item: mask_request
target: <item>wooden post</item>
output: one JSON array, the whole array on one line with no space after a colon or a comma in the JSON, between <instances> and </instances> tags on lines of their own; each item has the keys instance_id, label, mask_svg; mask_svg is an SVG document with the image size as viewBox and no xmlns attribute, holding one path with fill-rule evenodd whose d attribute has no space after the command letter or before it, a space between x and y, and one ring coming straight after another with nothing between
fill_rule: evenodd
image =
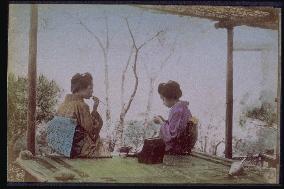
<instances>
[{"instance_id":1,"label":"wooden post","mask_svg":"<svg viewBox=\"0 0 284 189\"><path fill-rule=\"evenodd\" d=\"M30 23L29 44L29 55L28 76L28 98L27 127L27 148L31 153L35 154L35 125L36 103L36 81L37 75L36 71L37 45L37 31L38 13L38 9L36 4L31 4Z\"/></svg>"},{"instance_id":2,"label":"wooden post","mask_svg":"<svg viewBox=\"0 0 284 189\"><path fill-rule=\"evenodd\" d=\"M226 21L221 21L216 23L215 26L216 29L221 28L226 28L227 30L227 68L226 89L226 119L225 138L225 157L231 159L232 159L232 136L233 108L233 49L233 30L234 26L237 26L230 20L224 20Z\"/></svg>"},{"instance_id":3,"label":"wooden post","mask_svg":"<svg viewBox=\"0 0 284 189\"><path fill-rule=\"evenodd\" d=\"M228 27L227 30L227 71L226 90L226 122L225 141L225 157L231 159L232 157L232 130L233 110L233 27Z\"/></svg>"},{"instance_id":4,"label":"wooden post","mask_svg":"<svg viewBox=\"0 0 284 189\"><path fill-rule=\"evenodd\" d=\"M276 151L276 157L277 161L276 170L276 182L279 183L280 183L280 144L280 138L281 126L280 122L281 118L280 114L281 110L281 73L282 75L281 70L282 69L281 62L281 41L281 31L280 33L281 27L281 15L282 14L278 13L279 17L278 38L278 70L277 95L276 103L277 103L277 132Z\"/></svg>"}]
</instances>

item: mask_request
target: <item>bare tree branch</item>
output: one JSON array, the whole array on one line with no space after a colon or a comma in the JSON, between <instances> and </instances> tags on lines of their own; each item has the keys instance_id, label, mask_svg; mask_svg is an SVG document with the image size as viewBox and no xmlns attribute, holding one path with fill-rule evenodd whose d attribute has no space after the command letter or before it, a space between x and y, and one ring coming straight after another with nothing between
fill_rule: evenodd
<instances>
[{"instance_id":1,"label":"bare tree branch","mask_svg":"<svg viewBox=\"0 0 284 189\"><path fill-rule=\"evenodd\" d=\"M268 126L268 124L264 125L258 124L254 124L255 126L265 128L271 129L276 132L278 131L278 129L272 126Z\"/></svg>"},{"instance_id":2,"label":"bare tree branch","mask_svg":"<svg viewBox=\"0 0 284 189\"><path fill-rule=\"evenodd\" d=\"M105 50L105 48L102 43L100 39L98 38L100 37L96 37L98 36L94 34L82 21L78 18L79 22L79 24L83 26L89 33L90 34L96 39L99 45L103 51L105 53L106 53Z\"/></svg>"},{"instance_id":3,"label":"bare tree branch","mask_svg":"<svg viewBox=\"0 0 284 189\"><path fill-rule=\"evenodd\" d=\"M133 72L135 77L135 84L133 93L131 95L127 105L126 104L125 114L128 111L133 100L137 90L138 84L137 68L137 60L138 54L140 49L149 42L153 40L155 38L161 33L164 31L160 31L155 34L157 35L155 35L143 43L137 49L137 46L132 32L130 28L129 23L127 18L125 18L127 24L128 30L131 36L135 50L135 55L134 64L132 68L133 68Z\"/></svg>"},{"instance_id":4,"label":"bare tree branch","mask_svg":"<svg viewBox=\"0 0 284 189\"><path fill-rule=\"evenodd\" d=\"M108 18L106 15L105 17L106 31L106 49L109 49L109 29L108 22Z\"/></svg>"},{"instance_id":5,"label":"bare tree branch","mask_svg":"<svg viewBox=\"0 0 284 189\"><path fill-rule=\"evenodd\" d=\"M78 16L77 19L78 20L80 25L83 26L84 29L95 38L99 45L103 53L104 61L104 65L105 81L104 79L106 98L105 96L106 108L106 123L107 127L110 127L111 125L111 117L110 106L109 89L109 85L108 66L108 61L109 43L109 34L108 19L106 15L104 18L105 19L106 29L106 36L105 47L104 44L103 45L102 40L81 20L80 20ZM109 133L107 133L107 137L110 138Z\"/></svg>"},{"instance_id":6,"label":"bare tree branch","mask_svg":"<svg viewBox=\"0 0 284 189\"><path fill-rule=\"evenodd\" d=\"M165 31L162 30L158 32L152 37L139 46L138 49L140 49L149 42L156 38L158 36Z\"/></svg>"},{"instance_id":7,"label":"bare tree branch","mask_svg":"<svg viewBox=\"0 0 284 189\"><path fill-rule=\"evenodd\" d=\"M242 139L238 139L235 144L235 149L237 149L240 142L242 142Z\"/></svg>"},{"instance_id":8,"label":"bare tree branch","mask_svg":"<svg viewBox=\"0 0 284 189\"><path fill-rule=\"evenodd\" d=\"M131 58L133 53L134 47L134 45L132 45L129 56L128 58L125 66L122 73L121 92L121 107L123 111L124 107L124 89L125 79L125 75L127 71L128 67L130 63Z\"/></svg>"},{"instance_id":9,"label":"bare tree branch","mask_svg":"<svg viewBox=\"0 0 284 189\"><path fill-rule=\"evenodd\" d=\"M138 49L136 45L136 43L132 32L130 28L129 23L127 18L125 18L125 20L127 24L128 30L131 36L131 37L134 47L136 50L137 52Z\"/></svg>"},{"instance_id":10,"label":"bare tree branch","mask_svg":"<svg viewBox=\"0 0 284 189\"><path fill-rule=\"evenodd\" d=\"M130 28L129 23L127 18L125 18L129 32L131 36L131 38L133 42L135 49L139 50L145 45L149 42L156 38L158 36L165 31L162 30L158 32L153 36L147 40L138 47L137 46L137 45L134 38L133 34Z\"/></svg>"},{"instance_id":11,"label":"bare tree branch","mask_svg":"<svg viewBox=\"0 0 284 189\"><path fill-rule=\"evenodd\" d=\"M164 68L166 64L169 61L170 57L174 54L176 39L175 37L175 42L172 48L170 53L165 59L160 62L160 70L158 72L151 75L148 70L148 69L147 65L143 62L144 67L147 75L150 80L149 81L149 90L147 104L145 114L144 124L143 124L145 128L148 126L148 122L150 113L152 108L152 101L154 89L154 85L157 78L158 78L159 74ZM145 134L144 132L144 136L145 138Z\"/></svg>"},{"instance_id":12,"label":"bare tree branch","mask_svg":"<svg viewBox=\"0 0 284 189\"><path fill-rule=\"evenodd\" d=\"M213 156L214 155L218 154L217 153L218 146L222 143L224 143L224 140L222 140L218 142L214 148Z\"/></svg>"},{"instance_id":13,"label":"bare tree branch","mask_svg":"<svg viewBox=\"0 0 284 189\"><path fill-rule=\"evenodd\" d=\"M133 100L137 90L138 86L138 82L137 69L136 69L137 67L137 63L138 51L136 51L134 61L134 65L132 66L134 75L135 77L135 84L134 89L127 104L124 113L125 111L125 115L127 113Z\"/></svg>"},{"instance_id":14,"label":"bare tree branch","mask_svg":"<svg viewBox=\"0 0 284 189\"><path fill-rule=\"evenodd\" d=\"M123 130L124 124L124 120L127 113L136 94L138 86L138 82L137 67L137 61L139 52L142 47L148 42L155 38L160 33L157 34L149 40L145 42L138 48L137 47L132 31L130 28L129 23L127 18L125 18L125 19L127 26L129 32L133 43L134 53L135 53L134 58L134 62L132 68L134 74L135 80L134 88L127 103L125 107L124 108L124 103L122 110L120 114L120 120L118 125L116 128L116 136L111 147L113 149L115 146L117 150L118 149L121 147L122 143ZM130 61L131 53L128 60ZM127 68L128 67L127 65L130 63L127 63L126 67Z\"/></svg>"},{"instance_id":15,"label":"bare tree branch","mask_svg":"<svg viewBox=\"0 0 284 189\"><path fill-rule=\"evenodd\" d=\"M170 53L162 62L160 66L160 69L163 70L166 64L171 57L174 53L174 49L172 49Z\"/></svg>"},{"instance_id":16,"label":"bare tree branch","mask_svg":"<svg viewBox=\"0 0 284 189\"><path fill-rule=\"evenodd\" d=\"M138 53L139 52L136 48L135 51L134 65L132 66L134 75L135 77L135 85L132 93L125 108L123 108L120 114L120 120L118 125L116 129L115 140L114 140L112 145L111 148L112 150L115 146L118 150L121 147L122 143L123 130L124 126L124 122L125 116L129 109L132 102L137 91L138 85L138 78L136 70L137 61Z\"/></svg>"}]
</instances>

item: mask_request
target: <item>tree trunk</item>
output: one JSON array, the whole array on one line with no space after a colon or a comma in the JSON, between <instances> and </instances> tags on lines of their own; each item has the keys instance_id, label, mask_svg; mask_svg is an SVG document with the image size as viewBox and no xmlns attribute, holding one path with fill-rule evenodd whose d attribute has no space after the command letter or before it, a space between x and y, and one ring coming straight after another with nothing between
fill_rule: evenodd
<instances>
[{"instance_id":1,"label":"tree trunk","mask_svg":"<svg viewBox=\"0 0 284 189\"><path fill-rule=\"evenodd\" d=\"M125 105L124 101L125 83L125 77L127 70L129 66L133 51L134 47L133 45L132 48L131 48L129 56L124 69L123 69L121 81L121 113L124 109L124 105Z\"/></svg>"},{"instance_id":2,"label":"tree trunk","mask_svg":"<svg viewBox=\"0 0 284 189\"><path fill-rule=\"evenodd\" d=\"M138 47L137 46L132 32L129 25L127 18L125 18L126 23L132 40L135 54L134 57L134 62L132 68L135 79L135 83L133 91L125 107L123 106L122 111L120 115L120 120L118 125L116 128L115 140L113 141L114 143L112 148L115 148L115 152L116 151L121 147L122 143L123 134L124 120L127 113L136 94L138 86L137 66L137 61L139 52L142 48L145 45L156 37L162 32L160 31L155 35L154 36L143 43Z\"/></svg>"},{"instance_id":3,"label":"tree trunk","mask_svg":"<svg viewBox=\"0 0 284 189\"><path fill-rule=\"evenodd\" d=\"M205 154L207 151L207 136L205 136L204 150Z\"/></svg>"},{"instance_id":4,"label":"tree trunk","mask_svg":"<svg viewBox=\"0 0 284 189\"><path fill-rule=\"evenodd\" d=\"M200 140L199 139L200 147L201 152L204 152L204 149L203 142L204 141Z\"/></svg>"},{"instance_id":5,"label":"tree trunk","mask_svg":"<svg viewBox=\"0 0 284 189\"><path fill-rule=\"evenodd\" d=\"M125 108L124 107L120 115L120 120L116 130L115 138L113 146L114 146L116 152L120 148L122 144L123 133L124 121L124 120L127 113L136 94L138 86L138 82L137 69L137 59L139 51L140 50L136 49L135 54L134 63L132 69L133 67L133 71L135 78L135 85L133 91Z\"/></svg>"},{"instance_id":6,"label":"tree trunk","mask_svg":"<svg viewBox=\"0 0 284 189\"><path fill-rule=\"evenodd\" d=\"M144 64L146 72L148 76L149 80L149 90L147 104L145 113L144 126L144 134L143 138L144 140L146 136L146 130L149 124L149 117L151 114L153 98L154 89L154 85L156 80L159 75L159 72L157 74L153 75L152 76L149 72L146 64ZM161 61L160 68L160 70L158 71L163 72L162 71L166 65L166 64L172 55L174 51L174 48L172 48L171 52L165 59Z\"/></svg>"},{"instance_id":7,"label":"tree trunk","mask_svg":"<svg viewBox=\"0 0 284 189\"><path fill-rule=\"evenodd\" d=\"M120 115L120 118L116 131L115 135L116 134L115 138L116 138L114 146L114 151L116 151L116 153L121 146L122 148L123 143L122 145L123 132L124 126L125 114L123 111Z\"/></svg>"},{"instance_id":8,"label":"tree trunk","mask_svg":"<svg viewBox=\"0 0 284 189\"><path fill-rule=\"evenodd\" d=\"M78 18L80 25L82 25L85 30L94 37L97 42L103 53L104 59L104 70L105 80L104 78L105 89L106 97L105 95L106 107L106 123L108 130L107 128L108 132L110 130L111 120L110 104L109 85L108 66L108 62L109 44L109 33L107 17L105 18L106 30L106 41L105 45L104 45L99 37L89 29L87 25L86 25L79 19ZM109 133L106 134L109 135Z\"/></svg>"},{"instance_id":9,"label":"tree trunk","mask_svg":"<svg viewBox=\"0 0 284 189\"><path fill-rule=\"evenodd\" d=\"M121 112L124 108L124 96L125 90L124 86L125 82L125 73L122 74L121 87Z\"/></svg>"},{"instance_id":10,"label":"tree trunk","mask_svg":"<svg viewBox=\"0 0 284 189\"><path fill-rule=\"evenodd\" d=\"M145 130L148 126L149 118L150 113L151 115L152 105L153 98L154 88L154 84L155 80L154 78L150 78L149 85L149 91L148 96L147 105L145 113L144 126Z\"/></svg>"},{"instance_id":11,"label":"tree trunk","mask_svg":"<svg viewBox=\"0 0 284 189\"><path fill-rule=\"evenodd\" d=\"M106 103L106 125L109 131L111 123L110 104L110 100L109 95L110 97L109 90L109 84L108 67L108 56L106 51L104 54L104 64L105 80L105 89L106 95L105 99Z\"/></svg>"}]
</instances>

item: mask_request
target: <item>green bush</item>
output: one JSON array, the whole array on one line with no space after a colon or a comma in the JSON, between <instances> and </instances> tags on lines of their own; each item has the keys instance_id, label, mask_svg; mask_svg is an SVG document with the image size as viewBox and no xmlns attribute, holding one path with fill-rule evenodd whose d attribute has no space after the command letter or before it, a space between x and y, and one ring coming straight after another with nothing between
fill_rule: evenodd
<instances>
[{"instance_id":1,"label":"green bush","mask_svg":"<svg viewBox=\"0 0 284 189\"><path fill-rule=\"evenodd\" d=\"M268 126L272 126L273 124L277 124L277 116L275 110L274 112L274 108L271 103L263 102L260 107L256 107L249 109L246 113L246 117L254 119L257 119L262 121L266 123L267 123Z\"/></svg>"},{"instance_id":2,"label":"green bush","mask_svg":"<svg viewBox=\"0 0 284 189\"><path fill-rule=\"evenodd\" d=\"M26 132L27 124L27 112L28 102L27 85L28 83L27 78L13 75L15 74L8 74L8 93L7 97L8 119L7 137L8 141L8 151L10 155L13 150L17 140L24 137ZM36 125L40 124L40 123L49 121L53 116L55 112L55 107L57 103L60 96L61 91L59 87L54 80L50 81L44 75L40 75L37 79L36 110Z\"/></svg>"}]
</instances>

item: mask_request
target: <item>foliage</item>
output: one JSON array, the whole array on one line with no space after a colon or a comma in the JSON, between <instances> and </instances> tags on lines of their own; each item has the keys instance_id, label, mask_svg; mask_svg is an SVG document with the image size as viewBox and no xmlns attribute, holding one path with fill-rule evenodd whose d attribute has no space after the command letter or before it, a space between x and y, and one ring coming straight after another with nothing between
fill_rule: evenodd
<instances>
[{"instance_id":1,"label":"foliage","mask_svg":"<svg viewBox=\"0 0 284 189\"><path fill-rule=\"evenodd\" d=\"M224 143L224 135L225 135L224 131L225 130L219 129L223 127L224 123L224 118L217 120L216 119L212 113L210 116L209 122L207 123L200 121L199 122L197 126L198 126L198 138L196 144L194 148L199 151L206 153L213 154L211 155L219 155L223 156L224 154L223 153L219 154L216 152L218 151L219 152L221 148L220 145Z\"/></svg>"},{"instance_id":2,"label":"foliage","mask_svg":"<svg viewBox=\"0 0 284 189\"><path fill-rule=\"evenodd\" d=\"M55 108L55 106L58 102L58 98L60 93L60 89L58 85L57 85L55 81L49 81L44 75L40 75L38 79L37 92L37 109L36 118L37 124L42 123L42 120L46 122L52 119L54 114Z\"/></svg>"},{"instance_id":3,"label":"foliage","mask_svg":"<svg viewBox=\"0 0 284 189\"><path fill-rule=\"evenodd\" d=\"M275 105L272 96L269 91L262 91L258 100L259 100L260 104L258 105L247 105L246 101L248 100L248 94L245 95L242 103L241 101L241 105L243 105L243 109L240 115L239 121L239 125L241 128L246 130L246 135L236 139L236 145L233 149L235 154L241 155L245 155L249 153L253 154L263 152L267 150L270 150L275 148L277 141L277 129L275 129L275 125L277 125L277 114Z\"/></svg>"},{"instance_id":4,"label":"foliage","mask_svg":"<svg viewBox=\"0 0 284 189\"><path fill-rule=\"evenodd\" d=\"M13 74L9 74L8 77L8 108L8 139L12 141L10 142L14 142L12 139L24 133L27 123L27 93L26 95L27 80L26 78L20 77L16 78Z\"/></svg>"},{"instance_id":5,"label":"foliage","mask_svg":"<svg viewBox=\"0 0 284 189\"><path fill-rule=\"evenodd\" d=\"M24 174L25 174L23 169L20 168L17 164L13 163L9 163L8 166L7 177L7 181L10 182L24 182Z\"/></svg>"},{"instance_id":6,"label":"foliage","mask_svg":"<svg viewBox=\"0 0 284 189\"><path fill-rule=\"evenodd\" d=\"M143 146L143 139L153 137L153 136L158 134L160 125L155 124L151 121L150 120L146 129L144 126L144 121L130 120L125 123L126 126L124 132L124 136L123 141L124 139L124 145L131 146L132 146L134 151L136 151L140 148L139 147Z\"/></svg>"},{"instance_id":7,"label":"foliage","mask_svg":"<svg viewBox=\"0 0 284 189\"><path fill-rule=\"evenodd\" d=\"M246 117L254 119L257 119L267 123L267 126L272 126L272 125L277 123L277 119L276 112L275 112L273 107L270 103L264 102L263 102L260 107L254 107L250 109L248 109L246 113Z\"/></svg>"},{"instance_id":8,"label":"foliage","mask_svg":"<svg viewBox=\"0 0 284 189\"><path fill-rule=\"evenodd\" d=\"M17 139L21 138L25 135L27 124L27 104L28 106L27 83L28 83L27 78L18 76L17 78L14 74L9 74L8 77L8 138L8 145L14 146ZM55 112L55 105L57 104L60 93L60 89L58 85L53 81L48 80L44 75L40 75L37 80L36 110L36 125L40 124L40 123L49 121L53 116Z\"/></svg>"},{"instance_id":9,"label":"foliage","mask_svg":"<svg viewBox=\"0 0 284 189\"><path fill-rule=\"evenodd\" d=\"M257 101L253 100L259 105L249 105L247 102L249 98L249 93L247 93L243 96L241 101L240 103L242 106L242 111L240 115L239 124L242 128L243 127L245 126L248 119L248 118L257 120L261 121L265 123L267 127L271 127L275 124L277 124L277 116L276 107L274 101L274 95L272 91L266 90L260 91L260 95Z\"/></svg>"}]
</instances>

